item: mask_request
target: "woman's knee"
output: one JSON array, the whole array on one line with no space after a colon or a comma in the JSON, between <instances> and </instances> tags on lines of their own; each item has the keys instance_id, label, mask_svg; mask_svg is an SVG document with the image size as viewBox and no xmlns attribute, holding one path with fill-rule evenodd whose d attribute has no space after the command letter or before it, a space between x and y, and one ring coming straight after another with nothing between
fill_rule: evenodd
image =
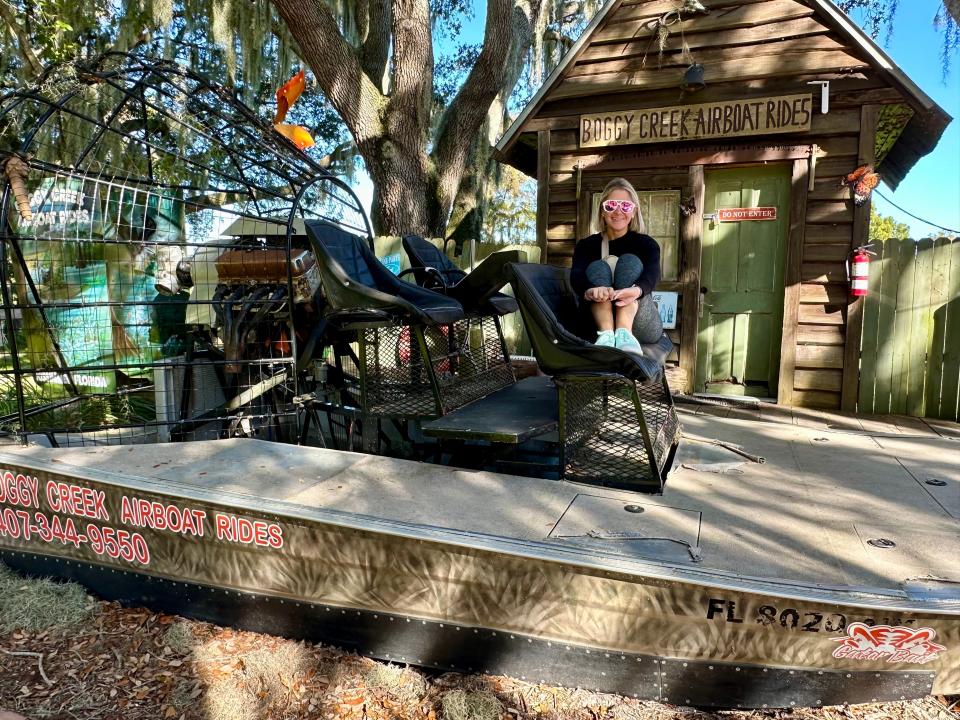
<instances>
[{"instance_id":1,"label":"woman's knee","mask_svg":"<svg viewBox=\"0 0 960 720\"><path fill-rule=\"evenodd\" d=\"M643 263L636 255L628 253L620 256L617 262L616 269L613 274L613 287L616 289L621 289L629 287L635 284L639 279L643 271Z\"/></svg>"},{"instance_id":2,"label":"woman's knee","mask_svg":"<svg viewBox=\"0 0 960 720\"><path fill-rule=\"evenodd\" d=\"M589 264L586 269L586 276L591 287L611 287L613 280L613 274L606 260L598 259Z\"/></svg>"}]
</instances>

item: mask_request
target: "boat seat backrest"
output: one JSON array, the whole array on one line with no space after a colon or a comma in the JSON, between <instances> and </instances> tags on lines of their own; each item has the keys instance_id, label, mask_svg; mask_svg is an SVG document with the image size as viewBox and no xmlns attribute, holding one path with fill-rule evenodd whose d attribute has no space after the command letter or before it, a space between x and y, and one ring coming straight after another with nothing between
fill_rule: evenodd
<instances>
[{"instance_id":1,"label":"boat seat backrest","mask_svg":"<svg viewBox=\"0 0 960 720\"><path fill-rule=\"evenodd\" d=\"M336 261L344 271L353 281L372 288L383 289L377 278L379 262L369 249L366 240L334 226L328 224L324 229L322 242L330 257Z\"/></svg>"},{"instance_id":2,"label":"boat seat backrest","mask_svg":"<svg viewBox=\"0 0 960 720\"><path fill-rule=\"evenodd\" d=\"M456 266L447 255L427 240L418 235L407 235L402 238L403 247L409 258L413 267L418 268L430 267L435 269L442 277L447 286L453 286L460 282L466 275L464 271Z\"/></svg>"},{"instance_id":3,"label":"boat seat backrest","mask_svg":"<svg viewBox=\"0 0 960 720\"><path fill-rule=\"evenodd\" d=\"M321 220L307 220L304 225L316 253L326 300L335 312L351 311L384 310L394 314L418 319L429 324L440 324L454 322L463 318L463 308L456 300L400 280L378 260L365 239L329 222Z\"/></svg>"}]
</instances>

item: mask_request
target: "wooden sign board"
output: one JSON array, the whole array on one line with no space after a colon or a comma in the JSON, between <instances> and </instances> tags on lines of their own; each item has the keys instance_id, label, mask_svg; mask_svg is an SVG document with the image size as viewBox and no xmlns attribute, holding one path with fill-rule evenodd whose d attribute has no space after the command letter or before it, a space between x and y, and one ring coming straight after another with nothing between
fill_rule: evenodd
<instances>
[{"instance_id":1,"label":"wooden sign board","mask_svg":"<svg viewBox=\"0 0 960 720\"><path fill-rule=\"evenodd\" d=\"M717 218L719 222L764 221L777 220L777 207L759 207L757 208L728 208L718 209L717 214Z\"/></svg>"},{"instance_id":2,"label":"wooden sign board","mask_svg":"<svg viewBox=\"0 0 960 720\"><path fill-rule=\"evenodd\" d=\"M579 127L579 143L582 148L665 142L689 141L716 138L746 137L784 133L807 132L811 129L812 111L812 94L798 94L773 97L742 100L732 100L694 105L672 106L581 115Z\"/></svg>"}]
</instances>

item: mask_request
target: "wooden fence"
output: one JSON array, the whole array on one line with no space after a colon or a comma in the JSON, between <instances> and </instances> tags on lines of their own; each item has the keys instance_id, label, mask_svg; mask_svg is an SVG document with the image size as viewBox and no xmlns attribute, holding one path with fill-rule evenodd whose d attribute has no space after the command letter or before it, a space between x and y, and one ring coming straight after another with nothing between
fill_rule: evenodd
<instances>
[{"instance_id":1,"label":"wooden fence","mask_svg":"<svg viewBox=\"0 0 960 720\"><path fill-rule=\"evenodd\" d=\"M896 414L960 421L960 238L941 238L916 241L892 239L872 247L878 256L871 259L869 293L864 300L858 407L860 413Z\"/></svg>"}]
</instances>

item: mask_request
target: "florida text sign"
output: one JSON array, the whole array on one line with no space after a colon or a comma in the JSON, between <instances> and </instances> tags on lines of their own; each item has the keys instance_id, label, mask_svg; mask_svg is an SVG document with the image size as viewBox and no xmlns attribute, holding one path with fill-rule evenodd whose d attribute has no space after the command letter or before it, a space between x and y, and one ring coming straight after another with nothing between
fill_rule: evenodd
<instances>
[{"instance_id":1,"label":"florida text sign","mask_svg":"<svg viewBox=\"0 0 960 720\"><path fill-rule=\"evenodd\" d=\"M580 147L602 147L619 145L696 140L810 131L812 115L812 94L792 95L744 100L732 100L694 105L673 106L581 115L579 129Z\"/></svg>"}]
</instances>

